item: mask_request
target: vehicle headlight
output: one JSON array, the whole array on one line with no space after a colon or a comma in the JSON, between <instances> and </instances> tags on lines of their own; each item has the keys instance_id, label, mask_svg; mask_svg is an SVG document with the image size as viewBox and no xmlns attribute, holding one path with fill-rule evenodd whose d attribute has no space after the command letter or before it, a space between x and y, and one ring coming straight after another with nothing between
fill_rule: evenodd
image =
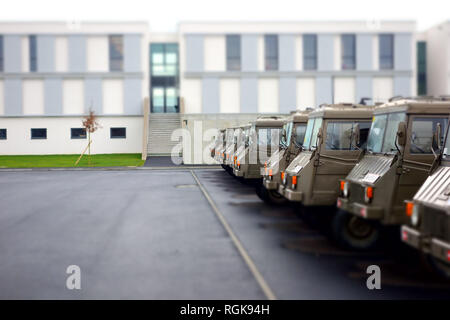
<instances>
[{"instance_id":1,"label":"vehicle headlight","mask_svg":"<svg viewBox=\"0 0 450 320\"><path fill-rule=\"evenodd\" d=\"M418 205L414 205L412 210L411 221L411 222L413 226L418 226L419 222L420 222L420 218L419 207Z\"/></svg>"},{"instance_id":2,"label":"vehicle headlight","mask_svg":"<svg viewBox=\"0 0 450 320\"><path fill-rule=\"evenodd\" d=\"M340 190L343 197L347 198L349 195L349 183L347 181L343 180L341 180L340 183Z\"/></svg>"}]
</instances>

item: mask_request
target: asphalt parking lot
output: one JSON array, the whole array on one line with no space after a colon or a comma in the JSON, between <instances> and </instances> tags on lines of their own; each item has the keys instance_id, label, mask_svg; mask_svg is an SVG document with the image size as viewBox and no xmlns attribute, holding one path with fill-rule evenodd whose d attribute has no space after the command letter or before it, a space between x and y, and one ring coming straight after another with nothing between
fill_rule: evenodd
<instances>
[{"instance_id":1,"label":"asphalt parking lot","mask_svg":"<svg viewBox=\"0 0 450 320\"><path fill-rule=\"evenodd\" d=\"M190 170L169 169L165 170L79 171L32 171L0 172L0 299L90 299L265 299L270 294L279 299L379 299L450 298L450 284L423 271L413 253L399 254L392 248L371 253L354 253L339 249L318 232L302 223L295 215L290 207L270 207L260 201L250 186L241 183L220 169L200 169ZM382 274L382 290L368 290L366 286L366 267L372 264L379 264ZM67 290L66 285L66 267L77 264L81 270L81 290Z\"/></svg>"}]
</instances>

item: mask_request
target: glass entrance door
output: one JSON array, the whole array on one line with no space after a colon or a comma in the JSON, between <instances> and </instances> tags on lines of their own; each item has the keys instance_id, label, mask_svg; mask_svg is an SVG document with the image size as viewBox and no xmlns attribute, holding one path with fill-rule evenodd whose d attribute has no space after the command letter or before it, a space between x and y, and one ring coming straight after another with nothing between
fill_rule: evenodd
<instances>
[{"instance_id":1,"label":"glass entrance door","mask_svg":"<svg viewBox=\"0 0 450 320\"><path fill-rule=\"evenodd\" d=\"M174 87L152 87L152 113L178 113L178 102L177 89Z\"/></svg>"}]
</instances>

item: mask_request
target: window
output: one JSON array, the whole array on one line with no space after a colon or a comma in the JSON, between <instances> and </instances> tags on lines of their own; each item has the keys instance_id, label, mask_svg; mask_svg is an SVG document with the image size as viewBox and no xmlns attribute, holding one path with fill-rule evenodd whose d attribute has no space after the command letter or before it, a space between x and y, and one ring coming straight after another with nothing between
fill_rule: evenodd
<instances>
[{"instance_id":1,"label":"window","mask_svg":"<svg viewBox=\"0 0 450 320\"><path fill-rule=\"evenodd\" d=\"M278 70L278 36L276 35L265 35L265 70Z\"/></svg>"},{"instance_id":2,"label":"window","mask_svg":"<svg viewBox=\"0 0 450 320\"><path fill-rule=\"evenodd\" d=\"M303 144L306 131L306 125L304 124L300 124L302 125L297 125L296 129L295 130L295 140L297 144L297 145L301 146Z\"/></svg>"},{"instance_id":3,"label":"window","mask_svg":"<svg viewBox=\"0 0 450 320\"><path fill-rule=\"evenodd\" d=\"M86 132L85 128L71 128L71 139L86 139Z\"/></svg>"},{"instance_id":4,"label":"window","mask_svg":"<svg viewBox=\"0 0 450 320\"><path fill-rule=\"evenodd\" d=\"M400 113L395 113L380 115L376 115L372 123L368 139L367 148L368 151L379 153L381 152L386 153L390 153L397 150L395 146L395 142L398 128L398 124L402 121L405 121L406 117L405 113Z\"/></svg>"},{"instance_id":5,"label":"window","mask_svg":"<svg viewBox=\"0 0 450 320\"><path fill-rule=\"evenodd\" d=\"M308 120L303 147L304 149L309 150L317 147L317 137L319 129L321 128L323 119L321 118L313 118Z\"/></svg>"},{"instance_id":6,"label":"window","mask_svg":"<svg viewBox=\"0 0 450 320\"><path fill-rule=\"evenodd\" d=\"M31 131L31 139L47 139L47 129L45 128L32 128Z\"/></svg>"},{"instance_id":7,"label":"window","mask_svg":"<svg viewBox=\"0 0 450 320\"><path fill-rule=\"evenodd\" d=\"M178 73L178 45L171 43L156 43L150 45L151 59L151 70L152 76L170 76L175 77Z\"/></svg>"},{"instance_id":8,"label":"window","mask_svg":"<svg viewBox=\"0 0 450 320\"><path fill-rule=\"evenodd\" d=\"M226 38L226 42L227 64L227 70L230 71L239 71L241 68L241 37L238 35L227 35Z\"/></svg>"},{"instance_id":9,"label":"window","mask_svg":"<svg viewBox=\"0 0 450 320\"><path fill-rule=\"evenodd\" d=\"M380 34L379 37L379 66L381 70L392 69L393 69L394 65L394 40L393 35L389 34Z\"/></svg>"},{"instance_id":10,"label":"window","mask_svg":"<svg viewBox=\"0 0 450 320\"><path fill-rule=\"evenodd\" d=\"M3 37L4 36L0 35L0 72L3 72L4 70L4 51L3 46L4 48L3 41Z\"/></svg>"},{"instance_id":11,"label":"window","mask_svg":"<svg viewBox=\"0 0 450 320\"><path fill-rule=\"evenodd\" d=\"M430 154L432 153L431 149L432 145L433 135L436 130L438 122L441 126L441 135L446 132L446 125L448 121L448 117L442 118L415 118L412 123L411 137L410 142L410 153L415 154ZM444 143L441 141L441 145Z\"/></svg>"},{"instance_id":12,"label":"window","mask_svg":"<svg viewBox=\"0 0 450 320\"><path fill-rule=\"evenodd\" d=\"M342 69L345 70L354 70L356 66L356 44L355 35L348 34L346 35L342 35L341 37L342 53Z\"/></svg>"},{"instance_id":13,"label":"window","mask_svg":"<svg viewBox=\"0 0 450 320\"><path fill-rule=\"evenodd\" d=\"M0 140L6 140L7 138L7 129L2 128L1 130L0 128Z\"/></svg>"},{"instance_id":14,"label":"window","mask_svg":"<svg viewBox=\"0 0 450 320\"><path fill-rule=\"evenodd\" d=\"M420 40L417 44L417 81L418 95L426 95L427 93L427 83L426 62L427 58L426 53L426 42Z\"/></svg>"},{"instance_id":15,"label":"window","mask_svg":"<svg viewBox=\"0 0 450 320\"><path fill-rule=\"evenodd\" d=\"M123 71L123 36L119 35L110 35L109 38L109 65L110 71Z\"/></svg>"},{"instance_id":16,"label":"window","mask_svg":"<svg viewBox=\"0 0 450 320\"><path fill-rule=\"evenodd\" d=\"M303 66L304 70L316 70L317 68L317 36L315 35L310 34L306 34L304 35L303 36Z\"/></svg>"},{"instance_id":17,"label":"window","mask_svg":"<svg viewBox=\"0 0 450 320\"><path fill-rule=\"evenodd\" d=\"M271 145L279 147L280 141L282 128L258 128L257 133L258 131L258 144L261 146L267 146Z\"/></svg>"},{"instance_id":18,"label":"window","mask_svg":"<svg viewBox=\"0 0 450 320\"><path fill-rule=\"evenodd\" d=\"M30 63L29 68L30 66L30 72L36 72L37 70L37 43L36 36L34 35L30 35L29 38L29 55Z\"/></svg>"},{"instance_id":19,"label":"window","mask_svg":"<svg viewBox=\"0 0 450 320\"><path fill-rule=\"evenodd\" d=\"M110 128L110 137L111 139L126 138L126 128L122 127L116 127L114 128Z\"/></svg>"},{"instance_id":20,"label":"window","mask_svg":"<svg viewBox=\"0 0 450 320\"><path fill-rule=\"evenodd\" d=\"M325 147L328 150L356 150L355 143L352 139L352 135L356 122L335 122L333 121L328 123L326 136ZM370 126L370 122L366 121L367 122L359 122L360 134L360 141L357 147L359 148L365 144Z\"/></svg>"}]
</instances>

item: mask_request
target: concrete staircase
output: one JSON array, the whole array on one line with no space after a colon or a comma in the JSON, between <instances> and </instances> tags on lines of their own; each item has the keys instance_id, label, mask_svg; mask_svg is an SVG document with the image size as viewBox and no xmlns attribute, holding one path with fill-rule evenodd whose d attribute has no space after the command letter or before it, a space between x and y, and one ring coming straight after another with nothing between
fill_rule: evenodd
<instances>
[{"instance_id":1,"label":"concrete staircase","mask_svg":"<svg viewBox=\"0 0 450 320\"><path fill-rule=\"evenodd\" d=\"M176 129L181 128L180 114L176 113L149 113L148 145L147 152L149 156L154 155L170 155L173 147L179 143L176 141L171 141L171 136L172 132Z\"/></svg>"}]
</instances>

